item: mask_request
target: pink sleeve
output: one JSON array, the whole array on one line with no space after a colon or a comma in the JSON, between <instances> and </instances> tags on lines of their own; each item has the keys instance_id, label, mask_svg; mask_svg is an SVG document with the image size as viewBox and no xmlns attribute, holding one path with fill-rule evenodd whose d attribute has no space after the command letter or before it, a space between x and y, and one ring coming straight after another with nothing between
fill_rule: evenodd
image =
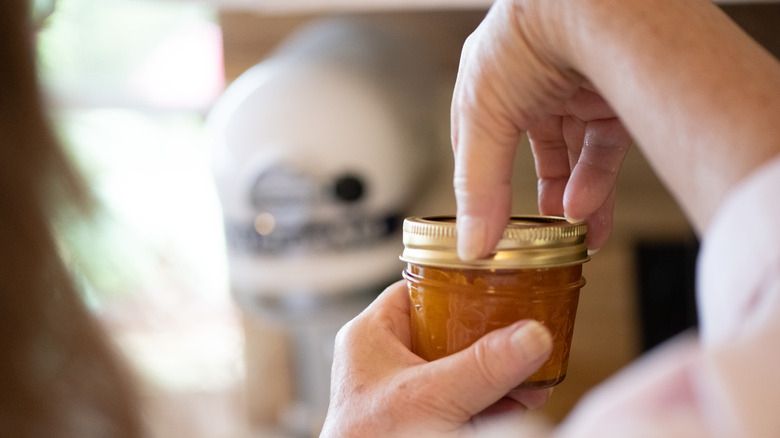
<instances>
[{"instance_id":1,"label":"pink sleeve","mask_svg":"<svg viewBox=\"0 0 780 438\"><path fill-rule=\"evenodd\" d=\"M700 333L681 336L641 359L587 395L555 435L566 437L780 437L780 156L758 170L735 189L721 208L704 238L698 266L698 301L700 317Z\"/></svg>"}]
</instances>

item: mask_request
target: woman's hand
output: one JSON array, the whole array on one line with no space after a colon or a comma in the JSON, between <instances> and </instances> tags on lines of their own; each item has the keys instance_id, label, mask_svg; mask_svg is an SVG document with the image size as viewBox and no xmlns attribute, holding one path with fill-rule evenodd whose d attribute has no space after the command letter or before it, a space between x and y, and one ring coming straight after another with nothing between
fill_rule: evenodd
<instances>
[{"instance_id":1,"label":"woman's hand","mask_svg":"<svg viewBox=\"0 0 780 438\"><path fill-rule=\"evenodd\" d=\"M498 0L476 31L470 36L464 47L452 105L452 140L456 158L454 184L458 208L459 255L466 260L483 257L493 250L510 215L512 162L521 134L527 131L535 158L539 187L539 208L541 213L588 221L589 226L588 247L595 250L605 242L611 230L615 183L620 166L631 143L631 138L610 107L584 78L561 60L566 46L562 35L566 25L566 15L557 2L510 0Z\"/></svg>"},{"instance_id":2,"label":"woman's hand","mask_svg":"<svg viewBox=\"0 0 780 438\"><path fill-rule=\"evenodd\" d=\"M327 417L321 437L408 436L457 436L476 427L482 418L498 414L521 415L527 410L541 406L549 395L549 390L519 391L511 390L542 366L551 352L552 338L548 331L535 321L523 321L490 333L468 348L454 355L428 363L411 352L409 296L405 281L399 281L388 288L361 314L341 329L337 337L332 375L331 396Z\"/></svg>"}]
</instances>

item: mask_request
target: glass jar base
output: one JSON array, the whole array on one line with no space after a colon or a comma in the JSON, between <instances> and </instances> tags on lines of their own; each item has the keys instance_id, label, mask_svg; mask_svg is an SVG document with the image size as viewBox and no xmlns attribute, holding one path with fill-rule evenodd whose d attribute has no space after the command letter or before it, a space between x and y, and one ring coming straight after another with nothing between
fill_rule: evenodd
<instances>
[{"instance_id":1,"label":"glass jar base","mask_svg":"<svg viewBox=\"0 0 780 438\"><path fill-rule=\"evenodd\" d=\"M543 380L525 381L521 383L521 384L514 388L514 390L533 390L549 388L557 385L561 383L565 378L567 374L564 374L554 379Z\"/></svg>"}]
</instances>

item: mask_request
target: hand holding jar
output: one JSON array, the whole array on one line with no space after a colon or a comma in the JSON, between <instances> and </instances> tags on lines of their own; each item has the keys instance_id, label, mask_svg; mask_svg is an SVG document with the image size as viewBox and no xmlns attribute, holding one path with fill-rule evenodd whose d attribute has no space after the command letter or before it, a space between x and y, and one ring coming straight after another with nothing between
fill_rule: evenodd
<instances>
[{"instance_id":1,"label":"hand holding jar","mask_svg":"<svg viewBox=\"0 0 780 438\"><path fill-rule=\"evenodd\" d=\"M540 407L547 399L550 390L512 390L537 370L550 356L553 341L550 333L537 322L525 320L494 331L460 352L433 362L426 361L411 351L410 314L409 292L405 281L399 281L385 290L375 302L340 331L336 343L330 406L321 437L410 436L438 437L461 436L464 431L476 431L483 420L499 413L518 419L526 410Z\"/></svg>"}]
</instances>

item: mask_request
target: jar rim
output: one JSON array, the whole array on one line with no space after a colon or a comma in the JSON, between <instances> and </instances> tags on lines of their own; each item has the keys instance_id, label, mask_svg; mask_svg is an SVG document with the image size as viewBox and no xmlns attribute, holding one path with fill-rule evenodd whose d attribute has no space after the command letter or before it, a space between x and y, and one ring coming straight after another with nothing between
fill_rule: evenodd
<instances>
[{"instance_id":1,"label":"jar rim","mask_svg":"<svg viewBox=\"0 0 780 438\"><path fill-rule=\"evenodd\" d=\"M589 260L585 239L587 232L587 225L583 222L570 222L564 218L553 216L523 215L511 217L495 250L485 258L467 262L460 259L457 254L457 230L454 216L418 216L406 218L403 225L403 242L405 247L400 259L405 262L431 266L485 269L511 269L537 267L552 267L583 263Z\"/></svg>"}]
</instances>

